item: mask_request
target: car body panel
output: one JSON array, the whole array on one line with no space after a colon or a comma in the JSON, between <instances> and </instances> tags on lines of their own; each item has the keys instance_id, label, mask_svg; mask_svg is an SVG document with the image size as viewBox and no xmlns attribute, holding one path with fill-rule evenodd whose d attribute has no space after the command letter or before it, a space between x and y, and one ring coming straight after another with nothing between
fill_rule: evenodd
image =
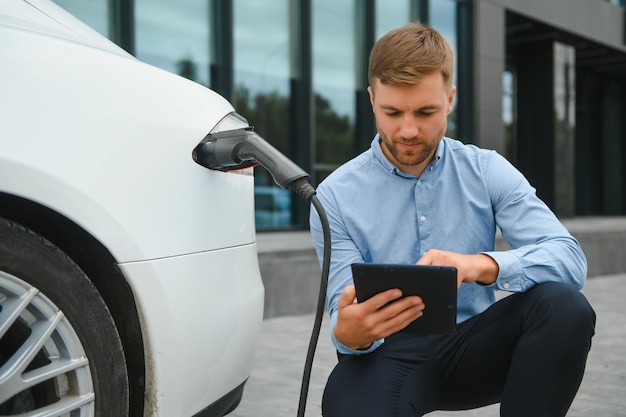
<instances>
[{"instance_id":1,"label":"car body panel","mask_svg":"<svg viewBox=\"0 0 626 417\"><path fill-rule=\"evenodd\" d=\"M146 364L146 416L191 416L243 383L249 376L263 312L263 289L256 253L254 218L254 181L251 168L235 173L214 172L192 162L191 151L233 108L227 100L203 86L138 61L52 3L40 0L0 2L0 193L17 196L46 207L81 227L105 247L117 262L133 292L140 319Z\"/></svg>"},{"instance_id":2,"label":"car body panel","mask_svg":"<svg viewBox=\"0 0 626 417\"><path fill-rule=\"evenodd\" d=\"M143 260L251 243L254 239L253 183L224 173L210 172L191 161L191 150L225 115L233 111L232 106L219 95L195 83L127 57L108 53L57 37L43 37L38 33L0 27L0 56L3 63L0 87L3 97L0 118L0 145L3 149L0 161L0 190L34 200L41 200L48 206L71 219L100 240L120 262ZM165 213L171 221L157 222ZM208 218L207 222L196 222L201 218Z\"/></svg>"},{"instance_id":3,"label":"car body panel","mask_svg":"<svg viewBox=\"0 0 626 417\"><path fill-rule=\"evenodd\" d=\"M190 416L203 409L211 401L226 394L250 375L251 365L255 345L250 343L250 336L259 334L261 323L263 290L258 271L256 244L153 261L125 263L120 266L137 296L138 304L142 306L140 318L145 329L160 329L156 331L144 333L144 343L151 355L146 366L146 384L149 394L146 400L146 416ZM176 309L171 308L174 297Z\"/></svg>"}]
</instances>

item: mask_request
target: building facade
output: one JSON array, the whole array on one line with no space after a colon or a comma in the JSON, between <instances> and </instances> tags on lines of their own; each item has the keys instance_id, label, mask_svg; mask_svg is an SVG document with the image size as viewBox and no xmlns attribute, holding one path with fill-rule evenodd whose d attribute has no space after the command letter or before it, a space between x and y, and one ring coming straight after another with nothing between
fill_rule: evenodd
<instances>
[{"instance_id":1,"label":"building facade","mask_svg":"<svg viewBox=\"0 0 626 417\"><path fill-rule=\"evenodd\" d=\"M446 135L502 153L528 177L540 196L561 217L626 214L626 49L625 0L179 0L54 0L63 7L143 61L184 76L224 94L259 133L309 173L314 186L336 167L369 147L375 128L367 93L367 59L375 40L391 29L418 19L431 25L446 35L456 54L456 99ZM294 196L274 186L265 171L256 172L256 208L258 229L299 229L308 227L308 207Z\"/></svg>"}]
</instances>

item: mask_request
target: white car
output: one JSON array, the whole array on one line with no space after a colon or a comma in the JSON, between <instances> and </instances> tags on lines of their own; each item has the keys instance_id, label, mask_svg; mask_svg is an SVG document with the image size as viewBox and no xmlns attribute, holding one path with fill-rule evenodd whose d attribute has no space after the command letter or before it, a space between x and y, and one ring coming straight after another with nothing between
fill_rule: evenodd
<instances>
[{"instance_id":1,"label":"white car","mask_svg":"<svg viewBox=\"0 0 626 417\"><path fill-rule=\"evenodd\" d=\"M250 372L262 320L264 291L258 266L254 220L254 181L251 168L229 173L209 170L193 162L192 150L207 134L246 126L223 97L194 82L142 63L48 0L0 0L0 415L39 416L162 416L167 417L222 416L236 407Z\"/></svg>"}]
</instances>

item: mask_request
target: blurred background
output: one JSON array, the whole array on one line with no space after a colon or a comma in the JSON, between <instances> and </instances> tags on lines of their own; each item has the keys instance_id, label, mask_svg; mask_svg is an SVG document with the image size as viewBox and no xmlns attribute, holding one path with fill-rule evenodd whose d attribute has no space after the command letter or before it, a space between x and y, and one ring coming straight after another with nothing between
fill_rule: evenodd
<instances>
[{"instance_id":1,"label":"blurred background","mask_svg":"<svg viewBox=\"0 0 626 417\"><path fill-rule=\"evenodd\" d=\"M626 171L622 163L626 158L626 35L625 0L174 0L54 0L60 5L141 60L210 87L226 97L262 136L311 174L314 186L339 165L368 148L376 131L367 94L367 59L374 42L387 31L416 19L429 24L445 35L455 50L457 97L449 122L448 136L500 152L516 165L537 189L538 195L561 217L626 215ZM261 168L255 173L257 230L302 230L308 227L308 205L276 186Z\"/></svg>"}]
</instances>

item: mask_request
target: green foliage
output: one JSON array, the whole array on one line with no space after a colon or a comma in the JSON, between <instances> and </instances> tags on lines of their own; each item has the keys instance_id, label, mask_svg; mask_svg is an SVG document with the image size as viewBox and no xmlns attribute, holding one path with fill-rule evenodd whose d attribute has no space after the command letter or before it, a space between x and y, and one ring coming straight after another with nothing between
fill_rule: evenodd
<instances>
[{"instance_id":1,"label":"green foliage","mask_svg":"<svg viewBox=\"0 0 626 417\"><path fill-rule=\"evenodd\" d=\"M177 74L194 81L196 80L197 66L194 62L190 57L186 57L176 62Z\"/></svg>"},{"instance_id":2,"label":"green foliage","mask_svg":"<svg viewBox=\"0 0 626 417\"><path fill-rule=\"evenodd\" d=\"M353 156L354 148L354 127L347 115L342 116L338 114L333 110L329 101L316 93L315 99L316 141L316 162L322 164L340 165Z\"/></svg>"},{"instance_id":3,"label":"green foliage","mask_svg":"<svg viewBox=\"0 0 626 417\"><path fill-rule=\"evenodd\" d=\"M333 169L354 156L354 126L347 115L339 115L332 108L330 101L318 94L314 95L315 130L315 163L317 167L315 171L316 180L319 181ZM245 117L258 133L279 150L289 157L290 153L289 132L290 104L289 97L282 95L275 91L265 94L258 94L253 96L248 88L242 85L238 85L235 90L234 106L241 115Z\"/></svg>"}]
</instances>

